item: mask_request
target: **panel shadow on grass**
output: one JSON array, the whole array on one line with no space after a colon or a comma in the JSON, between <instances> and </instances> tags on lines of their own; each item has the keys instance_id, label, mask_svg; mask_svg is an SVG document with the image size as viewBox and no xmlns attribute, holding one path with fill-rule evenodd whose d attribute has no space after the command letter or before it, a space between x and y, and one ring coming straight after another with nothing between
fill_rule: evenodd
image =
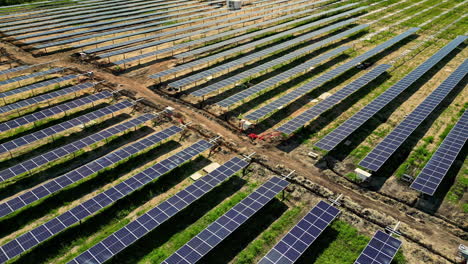
<instances>
[{"instance_id":1,"label":"panel shadow on grass","mask_svg":"<svg viewBox=\"0 0 468 264\"><path fill-rule=\"evenodd\" d=\"M203 197L186 208L139 240L113 258L109 260L109 263L114 263L119 264L130 263L128 264L136 263L152 252L155 249L161 246L165 243L175 234L183 231L218 205L241 189L246 184L245 180L237 176L235 176L208 193Z\"/></svg>"},{"instance_id":2,"label":"panel shadow on grass","mask_svg":"<svg viewBox=\"0 0 468 264\"><path fill-rule=\"evenodd\" d=\"M141 189L130 194L91 217L85 220L80 225L75 225L49 240L44 242L40 245L24 255L16 263L37 263L46 262L47 259L55 257L63 252L68 252L69 248L75 246L79 246L88 238L92 236L97 232L101 232L110 226L114 225L114 222L122 219L128 214L153 198L168 191L194 172L196 172L211 162L203 157L199 157L192 162L186 164L163 176L157 180L148 184Z\"/></svg>"},{"instance_id":3,"label":"panel shadow on grass","mask_svg":"<svg viewBox=\"0 0 468 264\"><path fill-rule=\"evenodd\" d=\"M315 263L315 262L318 258L329 246L338 236L338 231L334 229L329 226L323 232L304 253L297 261L296 264L306 264Z\"/></svg>"},{"instance_id":4,"label":"panel shadow on grass","mask_svg":"<svg viewBox=\"0 0 468 264\"><path fill-rule=\"evenodd\" d=\"M10 233L21 228L30 222L43 216L62 206L68 202L74 201L100 188L106 184L111 182L147 163L159 156L161 156L178 147L178 142L170 141L141 155L139 155L116 167L100 173L89 180L79 183L75 186L70 186L69 188L43 199L35 203L0 221L1 228L0 235Z\"/></svg>"}]
</instances>

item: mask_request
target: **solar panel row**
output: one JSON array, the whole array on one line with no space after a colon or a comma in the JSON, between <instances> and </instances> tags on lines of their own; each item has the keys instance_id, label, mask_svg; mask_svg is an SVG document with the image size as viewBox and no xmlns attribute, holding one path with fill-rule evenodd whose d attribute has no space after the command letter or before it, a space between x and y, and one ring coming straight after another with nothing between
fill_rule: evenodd
<instances>
[{"instance_id":1,"label":"solar panel row","mask_svg":"<svg viewBox=\"0 0 468 264\"><path fill-rule=\"evenodd\" d=\"M179 39L180 36L176 36L176 37L168 39L160 40L139 45L126 48L106 53L99 55L99 58L108 58L117 55L133 51L139 50L157 45L165 42L174 40ZM103 50L117 46L117 47L120 46L120 42L119 44L111 45L105 47L94 49L86 52L96 53L95 52ZM262 33L260 32L254 32L256 33L248 34L249 35L259 35ZM128 41L128 43L134 43L142 40L131 40L133 41ZM264 29L267 31L273 31L273 28L267 28L269 29ZM247 35L243 35L244 39L249 37ZM154 36L149 36L151 37L147 37L147 39L154 38ZM289 23L285 23L285 24L281 24L281 26L285 26L287 25L284 25ZM231 39L230 39L229 41L235 41ZM293 24L290 21L289 24ZM219 44L215 44L213 45L217 45Z\"/></svg>"},{"instance_id":2,"label":"solar panel row","mask_svg":"<svg viewBox=\"0 0 468 264\"><path fill-rule=\"evenodd\" d=\"M277 263L286 264L290 263L291 264L297 261L300 257L310 246L333 220L337 217L340 212L337 208L323 201L321 201L284 236L259 262L259 264L272 264Z\"/></svg>"},{"instance_id":3,"label":"solar panel row","mask_svg":"<svg viewBox=\"0 0 468 264\"><path fill-rule=\"evenodd\" d=\"M37 186L30 190L12 199L0 204L0 218L17 211L26 206L60 191L67 187L77 183L87 178L100 172L113 167L122 162L129 159L134 155L156 146L156 145L182 131L184 129L174 126L151 135L122 148L112 152L104 156L90 162L48 182Z\"/></svg>"},{"instance_id":4,"label":"solar panel row","mask_svg":"<svg viewBox=\"0 0 468 264\"><path fill-rule=\"evenodd\" d=\"M36 72L31 74L20 76L13 78L8 79L3 81L0 81L0 86L15 83L19 83L24 80L32 79L38 77L47 75L60 72L64 70L64 68L54 68L44 71Z\"/></svg>"},{"instance_id":5,"label":"solar panel row","mask_svg":"<svg viewBox=\"0 0 468 264\"><path fill-rule=\"evenodd\" d=\"M26 107L30 107L43 102L47 102L56 99L61 98L59 99L65 98L70 94L74 94L80 91L88 89L94 87L94 83L86 82L59 90L48 93L43 94L38 96L15 102L15 103L10 104L0 107L0 114L8 113L14 111L18 111Z\"/></svg>"},{"instance_id":6,"label":"solar panel row","mask_svg":"<svg viewBox=\"0 0 468 264\"><path fill-rule=\"evenodd\" d=\"M464 113L457 123L452 129L420 173L411 185L411 188L432 196L435 192L465 144L468 137L468 111L465 111Z\"/></svg>"},{"instance_id":7,"label":"solar panel row","mask_svg":"<svg viewBox=\"0 0 468 264\"><path fill-rule=\"evenodd\" d=\"M245 161L238 158L233 158L207 175L158 205L103 240L68 263L104 263L130 245L159 226L190 205L240 170L249 164ZM205 150L212 146L207 141L201 141L202 144L208 145Z\"/></svg>"},{"instance_id":8,"label":"solar panel row","mask_svg":"<svg viewBox=\"0 0 468 264\"><path fill-rule=\"evenodd\" d=\"M108 106L86 114L58 124L32 133L15 139L4 143L0 144L0 155L11 153L16 150L22 147L25 147L33 143L37 143L36 141L42 140L63 132L68 130L74 127L81 126L97 120L106 116L111 115L117 113L122 110L133 106L135 104L126 100L116 104Z\"/></svg>"},{"instance_id":9,"label":"solar panel row","mask_svg":"<svg viewBox=\"0 0 468 264\"><path fill-rule=\"evenodd\" d=\"M318 65L348 49L348 47L344 46L331 51L299 65L270 78L259 83L251 87L233 95L217 103L216 104L222 107L230 107L255 95L265 91L269 88L278 86L293 78L294 78L311 70ZM365 29L369 26L366 25L361 25L345 31L330 38L325 39L310 46L311 50L337 40Z\"/></svg>"},{"instance_id":10,"label":"solar panel row","mask_svg":"<svg viewBox=\"0 0 468 264\"><path fill-rule=\"evenodd\" d=\"M203 53L213 49L225 46L226 44L235 43L241 40L252 37L258 36L265 33L270 32L276 32L277 30L285 28L287 26L294 25L298 23L309 21L315 18L319 18L325 15L337 12L348 9L356 5L355 3L335 8L318 13L303 17L299 19L295 19L289 22L279 24L275 26L256 31L252 33L244 35L221 42L197 49L192 50L173 56L180 60L191 57L195 55ZM350 14L355 13L361 10L365 9L365 6L357 9L338 14L332 17L338 18L340 17L344 17ZM282 17L279 21L284 21L284 18ZM323 22L333 20L329 19Z\"/></svg>"},{"instance_id":11,"label":"solar panel row","mask_svg":"<svg viewBox=\"0 0 468 264\"><path fill-rule=\"evenodd\" d=\"M211 147L212 145L205 141L198 142L191 146L143 171L120 183L100 193L57 217L7 243L0 247L5 252L3 256L0 253L0 260L13 258L47 240L73 225L109 206L152 181L169 172L186 162L189 161ZM172 130L179 127L171 127Z\"/></svg>"},{"instance_id":12,"label":"solar panel row","mask_svg":"<svg viewBox=\"0 0 468 264\"><path fill-rule=\"evenodd\" d=\"M0 171L0 183L14 177L29 173L43 166L52 162L56 162L72 154L82 150L97 143L111 138L130 129L143 124L148 121L154 119L155 116L151 114L145 114L138 117L88 136L45 153L28 160L19 163L9 168Z\"/></svg>"},{"instance_id":13,"label":"solar panel row","mask_svg":"<svg viewBox=\"0 0 468 264\"><path fill-rule=\"evenodd\" d=\"M304 95L339 76L353 68L357 65L369 59L384 50L390 47L419 30L418 28L413 28L400 35L362 54L322 75L308 83L292 91L245 116L246 119L257 121L289 104L298 98Z\"/></svg>"},{"instance_id":14,"label":"solar panel row","mask_svg":"<svg viewBox=\"0 0 468 264\"><path fill-rule=\"evenodd\" d=\"M55 84L59 84L63 82L75 79L80 75L67 75L65 76L56 78L40 82L25 86L15 89L0 93L0 98L6 98L11 96L18 95L25 92L32 91L36 89L42 88Z\"/></svg>"},{"instance_id":15,"label":"solar panel row","mask_svg":"<svg viewBox=\"0 0 468 264\"><path fill-rule=\"evenodd\" d=\"M139 20L140 16L133 16L119 19L114 19L113 22L117 24L108 25L108 23L104 23L105 26L99 26L103 23L97 23L89 24L85 26L77 26L70 32L63 34L58 34L58 33L67 32L63 30L59 32L53 32L50 34L57 33L51 36L44 38L38 39L37 38L38 42L42 42L84 34L89 33L101 31L108 31L109 34L119 33L125 31L138 29L142 28L146 28L148 24L143 25L134 27L129 26L134 25L150 22L154 22L155 18L140 19ZM198 12L194 15L187 16L187 14L193 13L193 11L179 13L156 17L160 21L150 25L152 26L172 23L162 28L171 28L179 25L178 23L172 24L173 20L163 20L163 19L176 17L179 20L184 20L202 16L207 15L211 12ZM22 39L30 38L30 35L22 37L16 37L16 39ZM109 30L114 28L119 28L122 30L120 31L109 31ZM87 28L84 30L79 31L80 27L81 28ZM125 26L125 30L120 27ZM144 14L143 17L147 17ZM29 44L33 44L30 41Z\"/></svg>"},{"instance_id":16,"label":"solar panel row","mask_svg":"<svg viewBox=\"0 0 468 264\"><path fill-rule=\"evenodd\" d=\"M37 31L48 30L44 32L26 35L20 38L29 37L27 38L42 36L50 34L63 32L76 29L83 28L83 26L91 26L86 24L92 22L101 21L95 24L103 25L114 23L113 18L119 18L123 16L129 17L132 15L144 14L137 17L139 18L153 16L174 12L174 10L170 10L158 12L155 12L162 9L160 6L155 8L147 8L142 10L127 12L124 9L123 12L118 14L110 15L99 17L94 17L80 20L60 22L42 26L38 25L29 27L25 25L2 28L2 30L5 35L12 36L21 34L25 34ZM192 9L200 7L208 8L206 4L200 4L187 7L183 7L187 3L181 3L179 4L171 5L171 8L177 8L177 10L183 10ZM54 30L50 30L59 27L61 29ZM79 26L72 26L77 25Z\"/></svg>"},{"instance_id":17,"label":"solar panel row","mask_svg":"<svg viewBox=\"0 0 468 264\"><path fill-rule=\"evenodd\" d=\"M0 133L10 132L15 129L21 128L22 129L26 128L29 125L34 124L39 121L48 120L57 115L62 114L66 115L68 111L75 110L82 107L92 104L96 103L101 100L112 97L112 93L108 91L105 91L100 93L94 94L68 102L55 106L27 115L14 119L1 123L0 124ZM7 135L2 135L0 134L0 138Z\"/></svg>"},{"instance_id":18,"label":"solar panel row","mask_svg":"<svg viewBox=\"0 0 468 264\"><path fill-rule=\"evenodd\" d=\"M371 240L360 255L354 264L390 264L401 245L401 241L381 231L377 231Z\"/></svg>"},{"instance_id":19,"label":"solar panel row","mask_svg":"<svg viewBox=\"0 0 468 264\"><path fill-rule=\"evenodd\" d=\"M136 4L120 4L118 9L114 6L110 8L102 9L95 8L92 14L85 14L82 12L70 13L66 15L62 14L56 15L50 15L46 17L34 18L27 19L14 21L5 23L2 23L2 31L4 26L8 29L16 29L23 28L26 26L23 24L28 24L33 27L33 26L37 26L51 24L60 22L77 20L87 18L94 18L110 14L114 14L119 12L123 12L131 10L137 10L150 7L165 5L167 5L167 3L148 4L144 5L138 3ZM172 2L172 3L183 2L182 0ZM154 2L152 1L147 1L143 3ZM134 8L126 8L128 7L136 7Z\"/></svg>"},{"instance_id":20,"label":"solar panel row","mask_svg":"<svg viewBox=\"0 0 468 264\"><path fill-rule=\"evenodd\" d=\"M279 13L285 13L299 8L296 8L284 10L283 8L290 5L277 5L286 1L284 0L279 0L248 8L243 8L244 14L233 17L230 17L219 20L203 22L208 17L211 19L224 16L224 14L214 15L207 14L207 16L197 19L189 20L188 22L168 23L171 24L156 28L149 28L163 24L159 21L129 28L118 29L97 34L87 35L75 38L49 43L42 45L36 46L37 49L43 48L71 43L118 33L131 32L126 34L99 39L92 41L73 44L73 48L79 48L130 37L137 35L144 34L156 31L160 31L169 27L176 27L188 24L193 24L198 21L203 21L200 25L197 25L186 27L162 34L173 34L178 31L187 31L196 29L200 27L207 27L211 25L217 25L222 24L218 27L222 28L226 27L224 24L228 25L227 21L235 20L239 23L243 23L254 20L260 19L267 14L270 16ZM251 12L247 13L247 11L251 11L254 9L260 9L263 14L253 17L253 14L257 15L257 12ZM146 29L142 31L130 32L138 29ZM43 42L41 41L32 40L27 43L34 42ZM274 5L274 8L265 8L270 5ZM91 51L87 49L86 53L91 53ZM324 2L324 0L322 0L315 3ZM238 20L242 18L247 18L243 20Z\"/></svg>"},{"instance_id":21,"label":"solar panel row","mask_svg":"<svg viewBox=\"0 0 468 264\"><path fill-rule=\"evenodd\" d=\"M425 98L423 102L419 105L383 139L359 164L359 166L375 171L381 168L383 165L408 138L446 97L464 78L468 72L468 60L464 60L466 61L461 65L429 95Z\"/></svg>"},{"instance_id":22,"label":"solar panel row","mask_svg":"<svg viewBox=\"0 0 468 264\"><path fill-rule=\"evenodd\" d=\"M311 8L311 9L298 12L278 18L267 21L262 22L255 25L247 26L242 28L229 31L218 34L200 39L190 41L190 42L181 43L174 46L135 56L113 62L116 65L122 65L128 63L155 56L162 54L168 53L175 54L176 50L180 50L186 48L193 48L203 44L209 42L246 32L246 30L250 29L254 29L261 26L268 25L275 22L279 22L285 19L291 18L295 17L299 15L308 13L317 8ZM298 7L297 9L306 7L310 6L314 6L319 3L327 1L322 0L313 3ZM273 15L281 12L279 11L271 13ZM309 0L304 0L302 2L306 2Z\"/></svg>"},{"instance_id":23,"label":"solar panel row","mask_svg":"<svg viewBox=\"0 0 468 264\"><path fill-rule=\"evenodd\" d=\"M260 187L237 204L222 216L209 225L208 227L198 234L164 261L163 264L196 263L204 256L238 228L268 203L280 192L290 184L288 182L277 177L273 177Z\"/></svg>"},{"instance_id":24,"label":"solar panel row","mask_svg":"<svg viewBox=\"0 0 468 264\"><path fill-rule=\"evenodd\" d=\"M20 66L4 70L0 71L0 76L2 75L6 75L11 73L18 72L24 70L26 70L35 66L37 65L22 65L24 66Z\"/></svg>"},{"instance_id":25,"label":"solar panel row","mask_svg":"<svg viewBox=\"0 0 468 264\"><path fill-rule=\"evenodd\" d=\"M287 30L277 34L254 41L248 43L228 50L187 63L178 66L155 74L149 76L151 77L149 78L156 79L167 76L176 74L178 72L189 69L197 69L202 66L207 64L211 65L220 60L224 60L229 57L232 57L233 55L246 50L255 48L260 45L262 45L273 42L277 40L282 37L289 36L292 34L296 34L307 31L314 27L328 22L336 19L337 16L335 16L323 19ZM354 22L358 19L348 19L348 20L339 22L339 23L326 27L330 30L339 28ZM323 32L323 29L319 30Z\"/></svg>"},{"instance_id":26,"label":"solar panel row","mask_svg":"<svg viewBox=\"0 0 468 264\"><path fill-rule=\"evenodd\" d=\"M325 33L331 30L334 30L347 25L355 21L353 20L351 21L345 21L301 36L291 40L282 42L277 44L272 47L252 53L246 56L243 56L238 59L221 65L217 67L210 68L199 73L194 74L187 77L168 84L169 86L174 87L181 89L184 87L193 85L205 78L210 78L215 77L223 73L227 70L231 71L267 57L274 53L280 52L290 48L304 43L317 36Z\"/></svg>"},{"instance_id":27,"label":"solar panel row","mask_svg":"<svg viewBox=\"0 0 468 264\"><path fill-rule=\"evenodd\" d=\"M368 84L384 73L388 69L392 66L387 64L383 64L376 67L361 77L352 82L334 94L328 97L322 101L308 109L279 127L277 130L287 135L289 135L293 133L321 114L330 109L341 101Z\"/></svg>"},{"instance_id":28,"label":"solar panel row","mask_svg":"<svg viewBox=\"0 0 468 264\"><path fill-rule=\"evenodd\" d=\"M467 36L459 36L444 47L394 85L388 89L383 93L346 121L336 129L316 143L315 146L328 151L333 149L356 130L363 124L410 86L422 77L426 73L462 43L466 40Z\"/></svg>"}]
</instances>

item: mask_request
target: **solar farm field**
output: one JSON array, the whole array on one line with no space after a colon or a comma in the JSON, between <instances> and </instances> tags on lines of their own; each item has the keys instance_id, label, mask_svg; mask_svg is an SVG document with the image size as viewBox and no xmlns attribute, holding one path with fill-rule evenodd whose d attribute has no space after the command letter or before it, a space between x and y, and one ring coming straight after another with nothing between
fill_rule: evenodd
<instances>
[{"instance_id":1,"label":"solar farm field","mask_svg":"<svg viewBox=\"0 0 468 264\"><path fill-rule=\"evenodd\" d=\"M153 263L176 264L199 263L257 263L374 264L464 263L468 257L468 177L467 149L468 95L467 4L465 0L187 0L40 0L27 2L7 1L0 9L0 263Z\"/></svg>"}]
</instances>

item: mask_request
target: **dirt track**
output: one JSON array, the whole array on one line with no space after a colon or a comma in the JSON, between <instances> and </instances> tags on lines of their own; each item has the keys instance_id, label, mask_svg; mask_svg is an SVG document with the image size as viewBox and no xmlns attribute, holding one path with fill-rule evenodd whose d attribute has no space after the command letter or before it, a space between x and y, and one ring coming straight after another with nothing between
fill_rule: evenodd
<instances>
[{"instance_id":1,"label":"dirt track","mask_svg":"<svg viewBox=\"0 0 468 264\"><path fill-rule=\"evenodd\" d=\"M117 76L90 65L85 65L71 62L68 55L63 54L34 58L29 54L9 44L1 43L10 54L28 64L35 64L48 62L56 59L61 61L54 62L53 65L86 71L93 71L98 79L103 79L116 84L123 84L122 88L137 92L137 97L143 97L157 104L174 107L192 122L202 124L215 133L222 135L226 140L245 147L240 149L244 153L253 152L266 157L268 166L274 167L278 164L283 164L287 169L295 170L296 174L304 177L336 194L342 194L363 207L383 213L392 218L401 221L405 226L410 227L421 234L421 241L422 245L430 246L437 253L444 257L446 261L453 260L455 251L459 244L464 242L453 233L463 234L463 230L452 226L451 232L437 224L427 219L431 216L419 212L416 217L422 217L426 219L416 219L400 209L406 206L383 203L385 197L378 194L344 186L329 179L312 164L312 160L298 160L275 148L267 148L250 143L247 138L233 132L214 120L207 117L200 112L157 95L146 87L151 83L147 80L141 80L124 76ZM425 224L415 223L421 221Z\"/></svg>"}]
</instances>

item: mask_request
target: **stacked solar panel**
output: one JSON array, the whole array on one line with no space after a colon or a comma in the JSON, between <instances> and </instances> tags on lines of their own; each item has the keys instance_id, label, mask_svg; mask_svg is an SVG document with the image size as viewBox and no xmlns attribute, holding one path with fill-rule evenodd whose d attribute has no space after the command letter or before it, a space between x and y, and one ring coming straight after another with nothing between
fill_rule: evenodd
<instances>
[{"instance_id":1,"label":"stacked solar panel","mask_svg":"<svg viewBox=\"0 0 468 264\"><path fill-rule=\"evenodd\" d=\"M63 82L72 80L78 78L79 75L69 75L61 77L60 77L49 80L44 81L21 87L19 88L0 93L0 98L6 98L12 96L18 95L25 92L31 91L49 86L55 84L59 84Z\"/></svg>"},{"instance_id":2,"label":"stacked solar panel","mask_svg":"<svg viewBox=\"0 0 468 264\"><path fill-rule=\"evenodd\" d=\"M465 144L468 137L468 111L465 111L463 115L444 140L437 150L411 185L411 188L432 196L435 192L456 159Z\"/></svg>"},{"instance_id":3,"label":"stacked solar panel","mask_svg":"<svg viewBox=\"0 0 468 264\"><path fill-rule=\"evenodd\" d=\"M0 259L5 258L10 259L24 252L57 234L69 227L76 224L90 216L109 206L133 192L141 188L150 182L155 180L194 158L211 147L212 145L205 141L200 141L145 170L122 182L104 191L55 218L23 235L14 240L7 243L0 248L4 250L5 256L0 255Z\"/></svg>"},{"instance_id":4,"label":"stacked solar panel","mask_svg":"<svg viewBox=\"0 0 468 264\"><path fill-rule=\"evenodd\" d=\"M114 166L130 158L134 155L153 147L165 140L182 131L184 129L174 126L159 132L158 132L104 156L88 163L65 174L53 180L35 187L31 190L26 192L19 196L0 204L0 217L3 217L21 209L22 208L39 200L47 197L54 193L58 192L67 187L89 177Z\"/></svg>"},{"instance_id":5,"label":"stacked solar panel","mask_svg":"<svg viewBox=\"0 0 468 264\"><path fill-rule=\"evenodd\" d=\"M61 159L67 156L99 142L110 138L153 119L155 116L151 114L145 114L136 118L117 125L96 133L48 152L17 164L9 168L0 171L0 183L14 177L30 172L47 164Z\"/></svg>"},{"instance_id":6,"label":"stacked solar panel","mask_svg":"<svg viewBox=\"0 0 468 264\"><path fill-rule=\"evenodd\" d=\"M0 86L15 83L19 83L24 80L32 79L38 77L47 75L60 72L64 70L64 68L54 68L44 71L36 72L31 74L20 76L2 81L0 81Z\"/></svg>"},{"instance_id":7,"label":"stacked solar panel","mask_svg":"<svg viewBox=\"0 0 468 264\"><path fill-rule=\"evenodd\" d=\"M224 181L248 165L247 161L237 158L232 159L178 193L128 224L122 228L80 255L68 263L103 263L119 253L142 237L147 234L190 205ZM199 141L205 151L213 145L205 141Z\"/></svg>"},{"instance_id":8,"label":"stacked solar panel","mask_svg":"<svg viewBox=\"0 0 468 264\"><path fill-rule=\"evenodd\" d=\"M288 186L288 182L277 177L273 177L267 182L244 199L188 242L163 262L163 264L179 264L197 263L201 259L244 223L251 217L260 210L278 194Z\"/></svg>"},{"instance_id":9,"label":"stacked solar panel","mask_svg":"<svg viewBox=\"0 0 468 264\"><path fill-rule=\"evenodd\" d=\"M346 121L336 129L316 143L315 146L328 151L332 150L378 112L392 101L404 91L418 80L431 69L435 66L444 58L454 50L468 38L465 36L459 36L441 49L422 64L415 69L398 82L383 93Z\"/></svg>"},{"instance_id":10,"label":"stacked solar panel","mask_svg":"<svg viewBox=\"0 0 468 264\"><path fill-rule=\"evenodd\" d=\"M359 166L375 171L381 168L385 163L420 125L423 123L434 110L465 77L468 73L468 60L464 60L466 61L461 65L444 81L419 105L400 123L392 130L390 134L383 139L359 164Z\"/></svg>"},{"instance_id":11,"label":"stacked solar panel","mask_svg":"<svg viewBox=\"0 0 468 264\"><path fill-rule=\"evenodd\" d=\"M50 127L43 129L13 140L0 144L0 155L10 153L18 148L27 146L37 141L48 138L68 130L74 127L87 124L90 122L95 121L101 118L118 112L122 110L133 106L135 104L126 100L116 104L108 106L103 108L86 114Z\"/></svg>"},{"instance_id":12,"label":"stacked solar panel","mask_svg":"<svg viewBox=\"0 0 468 264\"><path fill-rule=\"evenodd\" d=\"M85 90L94 87L93 83L86 82L59 90L33 97L0 107L0 114L3 114L14 111L18 111L21 109L34 106L34 105L56 99L61 99L67 97L67 95L73 94L79 91Z\"/></svg>"},{"instance_id":13,"label":"stacked solar panel","mask_svg":"<svg viewBox=\"0 0 468 264\"><path fill-rule=\"evenodd\" d=\"M0 133L8 132L14 129L26 127L28 125L33 124L39 121L52 118L54 116L60 114L65 114L69 111L91 104L93 104L101 100L112 97L112 93L108 91L105 91L100 93L94 94L52 107L27 115L14 119L8 121L0 124Z\"/></svg>"},{"instance_id":14,"label":"stacked solar panel","mask_svg":"<svg viewBox=\"0 0 468 264\"><path fill-rule=\"evenodd\" d=\"M416 32L420 28L413 28L384 43L374 48L338 67L329 71L308 83L292 91L268 104L260 108L245 116L246 119L257 121L285 106L289 104L298 98L310 92L320 86L330 81L348 71L363 62L373 57L382 51L387 49Z\"/></svg>"},{"instance_id":15,"label":"stacked solar panel","mask_svg":"<svg viewBox=\"0 0 468 264\"><path fill-rule=\"evenodd\" d=\"M392 65L383 64L376 67L372 70L366 74L352 82L345 87L339 90L339 91L320 102L286 123L280 126L277 130L287 135L289 135L293 133L321 114L330 109L351 94L355 92L368 84L384 73Z\"/></svg>"},{"instance_id":16,"label":"stacked solar panel","mask_svg":"<svg viewBox=\"0 0 468 264\"><path fill-rule=\"evenodd\" d=\"M259 264L291 264L297 261L300 257L320 235L329 224L337 217L340 212L337 208L325 202L321 201L302 219L298 223L298 224L283 237L260 261Z\"/></svg>"}]
</instances>

